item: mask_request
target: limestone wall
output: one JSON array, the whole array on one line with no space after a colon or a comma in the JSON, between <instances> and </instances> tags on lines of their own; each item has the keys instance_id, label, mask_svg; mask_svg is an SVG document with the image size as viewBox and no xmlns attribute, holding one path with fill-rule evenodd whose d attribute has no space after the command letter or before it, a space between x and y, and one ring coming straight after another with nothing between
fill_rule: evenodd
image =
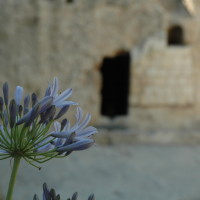
<instances>
[{"instance_id":1,"label":"limestone wall","mask_svg":"<svg viewBox=\"0 0 200 200\"><path fill-rule=\"evenodd\" d=\"M40 94L44 86L55 76L59 77L61 84L61 88L72 87L74 90L73 100L78 99L84 109L92 111L93 119L99 118L101 77L97 67L104 57L113 54L120 49L124 49L128 50L139 43L150 35L161 30L163 25L162 9L157 4L153 4L155 0L127 0L123 1L119 0L114 1L106 0L89 0L76 1L69 3L63 0L54 1L50 0L1 0L0 5L0 85L5 81L11 82L11 86L19 84L24 85L27 92L34 90ZM152 23L149 27L149 19Z\"/></svg>"},{"instance_id":2,"label":"limestone wall","mask_svg":"<svg viewBox=\"0 0 200 200\"><path fill-rule=\"evenodd\" d=\"M101 77L99 69L101 62L105 56L111 56L120 50L126 50L131 52L133 64L131 74L130 109L137 107L146 106L156 107L159 106L177 106L196 105L200 103L199 82L200 73L199 68L200 59L198 53L200 49L200 43L197 38L200 34L199 17L191 18L179 4L174 5L174 1L154 0L84 0L68 3L64 0L1 0L0 5L0 85L5 81L9 81L12 87L19 84L24 86L27 93L33 90L40 94L49 81L55 76L59 77L62 89L67 87L71 87L75 90L71 100L78 100L84 109L91 112L95 123L99 123L101 102L100 101ZM166 33L168 26L175 23L181 23L186 31L186 40L189 45L181 48L170 48L166 46Z\"/></svg>"},{"instance_id":3,"label":"limestone wall","mask_svg":"<svg viewBox=\"0 0 200 200\"><path fill-rule=\"evenodd\" d=\"M161 49L156 46L152 46L145 54L141 60L133 62L132 77L132 89L131 94L133 94L131 98L131 104L137 106L183 106L192 105L196 102L195 95L194 65L193 65L190 47L184 46L171 47L163 46Z\"/></svg>"}]
</instances>

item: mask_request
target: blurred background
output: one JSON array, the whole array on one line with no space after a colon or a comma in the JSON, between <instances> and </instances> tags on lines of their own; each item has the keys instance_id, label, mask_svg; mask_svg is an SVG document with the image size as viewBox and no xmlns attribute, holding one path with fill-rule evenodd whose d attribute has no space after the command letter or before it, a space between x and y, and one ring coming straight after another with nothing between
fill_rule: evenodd
<instances>
[{"instance_id":1,"label":"blurred background","mask_svg":"<svg viewBox=\"0 0 200 200\"><path fill-rule=\"evenodd\" d=\"M34 193L41 194L43 181L47 182L50 187L55 187L65 199L76 191L80 192L80 198L85 199L91 193L96 193L96 199L118 200L116 199L157 200L200 200L200 145L200 55L200 0L194 0L29 0L0 0L0 85L8 81L13 92L16 85L24 86L26 95L33 91L42 96L47 85L55 76L59 78L61 89L73 88L73 94L71 100L78 101L85 112L90 112L93 116L91 124L97 127L100 133L96 138L97 146L85 152L71 154L69 159L51 161L44 165L44 169L40 172L25 163L21 164L23 168L20 173L16 190L16 199L31 199ZM2 195L5 195L10 169L9 161L3 161L0 165L0 185L2 189Z\"/></svg>"}]
</instances>

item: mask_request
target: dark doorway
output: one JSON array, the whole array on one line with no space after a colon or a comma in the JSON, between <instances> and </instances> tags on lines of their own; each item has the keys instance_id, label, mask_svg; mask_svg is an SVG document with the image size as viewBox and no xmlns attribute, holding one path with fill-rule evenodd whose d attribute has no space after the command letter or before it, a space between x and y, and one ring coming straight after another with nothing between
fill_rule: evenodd
<instances>
[{"instance_id":1,"label":"dark doorway","mask_svg":"<svg viewBox=\"0 0 200 200\"><path fill-rule=\"evenodd\" d=\"M168 31L168 45L184 45L184 35L182 27L178 25L177 25L170 27Z\"/></svg>"},{"instance_id":2,"label":"dark doorway","mask_svg":"<svg viewBox=\"0 0 200 200\"><path fill-rule=\"evenodd\" d=\"M129 85L130 63L130 54L127 52L123 52L114 57L105 57L103 61L101 69L102 77L101 103L101 114L107 116L111 118L113 118L116 116L123 115L127 115L128 111L128 107Z\"/></svg>"}]
</instances>

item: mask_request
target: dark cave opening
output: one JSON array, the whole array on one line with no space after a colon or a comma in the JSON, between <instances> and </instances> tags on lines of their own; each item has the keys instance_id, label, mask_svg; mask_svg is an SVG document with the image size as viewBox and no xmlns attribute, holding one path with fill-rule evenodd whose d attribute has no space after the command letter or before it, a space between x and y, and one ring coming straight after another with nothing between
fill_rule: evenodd
<instances>
[{"instance_id":1,"label":"dark cave opening","mask_svg":"<svg viewBox=\"0 0 200 200\"><path fill-rule=\"evenodd\" d=\"M102 79L101 100L101 114L108 117L113 118L117 116L123 115L127 115L128 113L128 101L129 91L130 77L129 79L130 73L130 53L128 52L123 52L114 57L105 57L102 64L101 69Z\"/></svg>"}]
</instances>

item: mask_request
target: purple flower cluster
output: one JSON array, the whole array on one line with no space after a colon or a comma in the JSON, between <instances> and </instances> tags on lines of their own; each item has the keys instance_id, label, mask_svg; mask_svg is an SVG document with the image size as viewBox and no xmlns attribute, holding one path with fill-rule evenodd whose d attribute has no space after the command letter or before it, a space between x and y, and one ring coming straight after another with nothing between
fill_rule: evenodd
<instances>
[{"instance_id":1,"label":"purple flower cluster","mask_svg":"<svg viewBox=\"0 0 200 200\"><path fill-rule=\"evenodd\" d=\"M84 150L90 147L95 143L92 137L97 132L96 128L87 125L91 119L91 115L87 113L84 118L82 109L78 106L75 117L76 119L75 124L71 126L70 122L66 118L62 119L61 123L56 120L64 117L70 106L75 106L79 105L75 102L68 100L72 93L72 89L68 89L59 94L59 88L58 79L54 77L53 83L48 86L43 98L39 99L35 93L28 95L23 98L23 89L20 85L16 87L13 99L9 100L9 88L7 83L4 83L3 88L3 97L0 97L0 117L2 122L0 125L0 159L4 159L9 157L20 156L30 163L34 161L41 163L46 161L54 157L60 157L68 155L73 151ZM49 131L52 124L54 124L55 131L49 132Z\"/></svg>"},{"instance_id":2,"label":"purple flower cluster","mask_svg":"<svg viewBox=\"0 0 200 200\"><path fill-rule=\"evenodd\" d=\"M56 194L56 192L53 188L51 189L50 190L45 182L43 185L43 200L60 200L60 195L58 194ZM67 200L77 200L78 198L78 194L76 191L72 196L71 198L67 198ZM91 194L88 198L88 200L95 200L94 194ZM38 196L35 194L33 198L33 200L39 200Z\"/></svg>"}]
</instances>

